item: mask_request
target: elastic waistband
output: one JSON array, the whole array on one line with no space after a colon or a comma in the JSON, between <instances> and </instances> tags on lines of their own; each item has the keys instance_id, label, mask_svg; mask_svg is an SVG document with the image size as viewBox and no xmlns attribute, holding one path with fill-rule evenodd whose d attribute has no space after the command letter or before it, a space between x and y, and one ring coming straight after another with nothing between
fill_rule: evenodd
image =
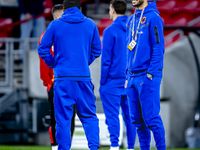
<instances>
[{"instance_id":1,"label":"elastic waistband","mask_svg":"<svg viewBox=\"0 0 200 150\"><path fill-rule=\"evenodd\" d=\"M129 73L133 75L145 72L146 71L148 70L146 69L142 70L136 72L133 72L129 70L128 71ZM162 69L158 69L158 71L162 71Z\"/></svg>"},{"instance_id":2,"label":"elastic waistband","mask_svg":"<svg viewBox=\"0 0 200 150\"><path fill-rule=\"evenodd\" d=\"M89 76L56 76L55 79L55 81L63 80L67 80L80 81L91 81L91 77Z\"/></svg>"},{"instance_id":3,"label":"elastic waistband","mask_svg":"<svg viewBox=\"0 0 200 150\"><path fill-rule=\"evenodd\" d=\"M129 73L133 75L147 71L147 69L139 71L136 72L133 72L129 70L128 71Z\"/></svg>"}]
</instances>

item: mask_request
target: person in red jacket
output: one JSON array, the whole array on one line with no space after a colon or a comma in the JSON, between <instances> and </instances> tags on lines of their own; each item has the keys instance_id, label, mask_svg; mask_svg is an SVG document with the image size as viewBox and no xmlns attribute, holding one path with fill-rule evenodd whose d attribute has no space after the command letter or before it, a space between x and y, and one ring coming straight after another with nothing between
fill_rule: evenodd
<instances>
[{"instance_id":1,"label":"person in red jacket","mask_svg":"<svg viewBox=\"0 0 200 150\"><path fill-rule=\"evenodd\" d=\"M40 57L40 78L42 79L43 83L43 85L47 87L48 99L50 106L50 114L51 118L50 122L49 133L51 141L52 150L56 150L58 149L58 145L55 136L55 129L56 123L54 113L54 106L53 102L54 96L53 90L54 91L53 87L54 79L54 75L53 68L48 67L42 59ZM52 10L52 13L54 20L60 18L63 12L63 4L58 4L54 6ZM75 105L74 107L74 111L71 123L71 136L73 136L74 129L75 111ZM45 34L45 30L40 37L39 42L39 46L41 42L44 34ZM53 45L50 51L53 56L54 54L53 49Z\"/></svg>"}]
</instances>

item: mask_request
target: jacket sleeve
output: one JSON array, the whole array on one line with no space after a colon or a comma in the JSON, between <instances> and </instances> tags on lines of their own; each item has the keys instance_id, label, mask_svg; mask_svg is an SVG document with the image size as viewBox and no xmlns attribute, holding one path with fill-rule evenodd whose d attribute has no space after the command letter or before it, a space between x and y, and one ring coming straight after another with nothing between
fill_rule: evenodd
<instances>
[{"instance_id":1,"label":"jacket sleeve","mask_svg":"<svg viewBox=\"0 0 200 150\"><path fill-rule=\"evenodd\" d=\"M103 45L102 50L101 65L101 79L100 83L101 85L105 84L107 79L111 63L112 56L112 52L114 43L114 37L112 33L112 31L111 31L107 29L106 29L103 34Z\"/></svg>"},{"instance_id":2,"label":"jacket sleeve","mask_svg":"<svg viewBox=\"0 0 200 150\"><path fill-rule=\"evenodd\" d=\"M53 41L54 36L53 29L53 21L48 27L45 34L44 35L41 41L41 43L38 48L38 53L40 56L44 61L47 65L48 66L52 68L54 67L54 58L50 52L50 50L52 46L54 39Z\"/></svg>"},{"instance_id":3,"label":"jacket sleeve","mask_svg":"<svg viewBox=\"0 0 200 150\"><path fill-rule=\"evenodd\" d=\"M156 17L151 20L150 25L150 35L152 47L152 52L151 56L150 65L147 71L147 73L152 74L154 77L158 71L158 70L160 66L163 61L164 54L165 48L164 40L163 29L163 22L160 16L156 15Z\"/></svg>"},{"instance_id":4,"label":"jacket sleeve","mask_svg":"<svg viewBox=\"0 0 200 150\"><path fill-rule=\"evenodd\" d=\"M24 0L18 0L19 6L19 8L21 12L22 13L26 14L28 11L25 5Z\"/></svg>"},{"instance_id":5,"label":"jacket sleeve","mask_svg":"<svg viewBox=\"0 0 200 150\"><path fill-rule=\"evenodd\" d=\"M43 85L46 86L48 85L51 80L50 73L49 75L50 69L41 58L40 56L40 77L43 81Z\"/></svg>"},{"instance_id":6,"label":"jacket sleeve","mask_svg":"<svg viewBox=\"0 0 200 150\"><path fill-rule=\"evenodd\" d=\"M42 57L39 57L40 61L40 77L43 81L43 85L46 86L48 85L51 80L50 71L50 69L41 58ZM42 39L45 32L40 36L39 42L39 46L40 44Z\"/></svg>"},{"instance_id":7,"label":"jacket sleeve","mask_svg":"<svg viewBox=\"0 0 200 150\"><path fill-rule=\"evenodd\" d=\"M101 41L99 35L98 29L97 28L95 24L94 35L92 40L91 51L89 59L89 65L92 64L93 61L101 55Z\"/></svg>"}]
</instances>

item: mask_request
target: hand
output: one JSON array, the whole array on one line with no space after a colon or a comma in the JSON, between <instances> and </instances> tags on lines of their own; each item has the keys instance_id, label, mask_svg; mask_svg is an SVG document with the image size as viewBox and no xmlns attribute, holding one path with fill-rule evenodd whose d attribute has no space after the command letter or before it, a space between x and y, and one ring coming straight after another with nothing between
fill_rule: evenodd
<instances>
[{"instance_id":1,"label":"hand","mask_svg":"<svg viewBox=\"0 0 200 150\"><path fill-rule=\"evenodd\" d=\"M147 72L147 77L152 80L153 79L153 75L148 73Z\"/></svg>"},{"instance_id":2,"label":"hand","mask_svg":"<svg viewBox=\"0 0 200 150\"><path fill-rule=\"evenodd\" d=\"M125 88L127 88L128 81L126 80L124 87Z\"/></svg>"},{"instance_id":3,"label":"hand","mask_svg":"<svg viewBox=\"0 0 200 150\"><path fill-rule=\"evenodd\" d=\"M25 20L31 20L32 19L32 15L30 13L26 13L25 16Z\"/></svg>"}]
</instances>

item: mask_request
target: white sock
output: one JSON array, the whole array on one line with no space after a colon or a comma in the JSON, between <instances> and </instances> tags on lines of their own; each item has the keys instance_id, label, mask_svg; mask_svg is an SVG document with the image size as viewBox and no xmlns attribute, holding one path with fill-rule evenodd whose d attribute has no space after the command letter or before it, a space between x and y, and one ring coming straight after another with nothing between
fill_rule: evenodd
<instances>
[{"instance_id":1,"label":"white sock","mask_svg":"<svg viewBox=\"0 0 200 150\"><path fill-rule=\"evenodd\" d=\"M119 147L110 147L110 150L119 150Z\"/></svg>"},{"instance_id":2,"label":"white sock","mask_svg":"<svg viewBox=\"0 0 200 150\"><path fill-rule=\"evenodd\" d=\"M52 150L58 150L58 146L52 146Z\"/></svg>"},{"instance_id":3,"label":"white sock","mask_svg":"<svg viewBox=\"0 0 200 150\"><path fill-rule=\"evenodd\" d=\"M126 149L129 150L135 150L133 149Z\"/></svg>"}]
</instances>

